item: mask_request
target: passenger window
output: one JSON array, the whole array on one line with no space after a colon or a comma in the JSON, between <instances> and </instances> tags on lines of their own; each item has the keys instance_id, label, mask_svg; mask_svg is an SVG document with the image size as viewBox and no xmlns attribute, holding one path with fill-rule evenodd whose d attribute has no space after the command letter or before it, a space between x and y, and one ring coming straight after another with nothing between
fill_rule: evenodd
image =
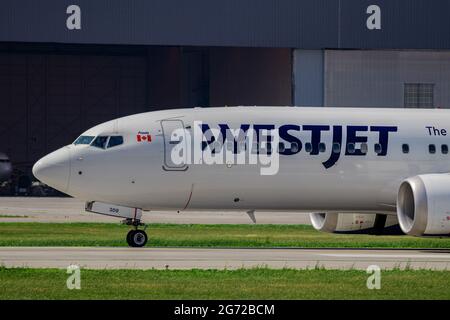
<instances>
[{"instance_id":1,"label":"passenger window","mask_svg":"<svg viewBox=\"0 0 450 320\"><path fill-rule=\"evenodd\" d=\"M319 146L319 152L324 153L322 152L326 152L326 144L324 143L320 143Z\"/></svg>"},{"instance_id":2,"label":"passenger window","mask_svg":"<svg viewBox=\"0 0 450 320\"><path fill-rule=\"evenodd\" d=\"M347 148L348 153L352 154L355 153L355 144L353 143L348 143Z\"/></svg>"},{"instance_id":3,"label":"passenger window","mask_svg":"<svg viewBox=\"0 0 450 320\"><path fill-rule=\"evenodd\" d=\"M252 145L251 153L253 154L257 154L259 150L259 146L257 142L253 142Z\"/></svg>"},{"instance_id":4,"label":"passenger window","mask_svg":"<svg viewBox=\"0 0 450 320\"><path fill-rule=\"evenodd\" d=\"M448 154L449 148L448 150L448 145L444 144L442 145L441 146L441 150L442 154Z\"/></svg>"},{"instance_id":5,"label":"passenger window","mask_svg":"<svg viewBox=\"0 0 450 320\"><path fill-rule=\"evenodd\" d=\"M333 143L332 150L333 148L333 153L340 153L341 151L341 147L340 143Z\"/></svg>"},{"instance_id":6,"label":"passenger window","mask_svg":"<svg viewBox=\"0 0 450 320\"><path fill-rule=\"evenodd\" d=\"M377 143L374 145L374 150L376 154L381 154L382 152L382 148L381 144Z\"/></svg>"},{"instance_id":7,"label":"passenger window","mask_svg":"<svg viewBox=\"0 0 450 320\"><path fill-rule=\"evenodd\" d=\"M246 143L245 141L241 141L240 143L239 141L239 152L243 152L246 151Z\"/></svg>"},{"instance_id":8,"label":"passenger window","mask_svg":"<svg viewBox=\"0 0 450 320\"><path fill-rule=\"evenodd\" d=\"M110 148L123 144L123 137L121 136L111 136L108 142L108 144L107 148Z\"/></svg>"},{"instance_id":9,"label":"passenger window","mask_svg":"<svg viewBox=\"0 0 450 320\"><path fill-rule=\"evenodd\" d=\"M299 147L298 143L295 142L291 144L291 151L292 153L296 153L299 152Z\"/></svg>"},{"instance_id":10,"label":"passenger window","mask_svg":"<svg viewBox=\"0 0 450 320\"><path fill-rule=\"evenodd\" d=\"M407 144L403 144L402 146L402 150L404 154L408 154L409 152L409 145Z\"/></svg>"},{"instance_id":11,"label":"passenger window","mask_svg":"<svg viewBox=\"0 0 450 320\"><path fill-rule=\"evenodd\" d=\"M312 151L312 144L310 143L306 143L305 146L305 151L309 153Z\"/></svg>"},{"instance_id":12,"label":"passenger window","mask_svg":"<svg viewBox=\"0 0 450 320\"><path fill-rule=\"evenodd\" d=\"M99 136L92 142L91 146L104 149L106 145L107 139L108 141L108 136Z\"/></svg>"},{"instance_id":13,"label":"passenger window","mask_svg":"<svg viewBox=\"0 0 450 320\"><path fill-rule=\"evenodd\" d=\"M362 142L361 147L360 149L363 154L367 154L368 148L368 147L367 143L363 143Z\"/></svg>"},{"instance_id":14,"label":"passenger window","mask_svg":"<svg viewBox=\"0 0 450 320\"><path fill-rule=\"evenodd\" d=\"M429 147L429 153L431 154L435 154L436 152L436 146L434 144L430 144Z\"/></svg>"},{"instance_id":15,"label":"passenger window","mask_svg":"<svg viewBox=\"0 0 450 320\"><path fill-rule=\"evenodd\" d=\"M81 136L75 140L74 145L89 145L92 141L94 138L94 136Z\"/></svg>"}]
</instances>

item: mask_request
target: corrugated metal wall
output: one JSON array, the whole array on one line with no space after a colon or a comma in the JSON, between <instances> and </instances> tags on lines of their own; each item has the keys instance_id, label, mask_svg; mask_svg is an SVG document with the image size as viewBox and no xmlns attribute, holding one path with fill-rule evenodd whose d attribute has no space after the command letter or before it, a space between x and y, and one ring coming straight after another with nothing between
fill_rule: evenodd
<instances>
[{"instance_id":1,"label":"corrugated metal wall","mask_svg":"<svg viewBox=\"0 0 450 320\"><path fill-rule=\"evenodd\" d=\"M40 42L96 44L115 44L193 46L274 47L313 49L337 48L392 49L450 49L450 39L448 35L450 4L449 0L364 0L188 0L78 0L74 2L57 0L2 0L0 14L0 41ZM73 4L79 6L81 13L80 30L70 30L66 27L67 7ZM381 30L370 30L365 26L368 18L367 10L370 5L377 5L381 10Z\"/></svg>"},{"instance_id":2,"label":"corrugated metal wall","mask_svg":"<svg viewBox=\"0 0 450 320\"><path fill-rule=\"evenodd\" d=\"M435 107L450 108L450 52L412 51L341 51L327 50L325 54L325 86L324 90L326 106L335 107L404 107L404 83L427 83L434 84L434 101Z\"/></svg>"}]
</instances>

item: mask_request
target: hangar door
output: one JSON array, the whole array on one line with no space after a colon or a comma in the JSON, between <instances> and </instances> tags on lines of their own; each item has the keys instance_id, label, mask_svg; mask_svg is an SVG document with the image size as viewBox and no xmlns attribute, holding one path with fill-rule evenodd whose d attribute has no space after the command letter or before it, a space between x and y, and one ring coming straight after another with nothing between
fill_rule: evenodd
<instances>
[{"instance_id":1,"label":"hangar door","mask_svg":"<svg viewBox=\"0 0 450 320\"><path fill-rule=\"evenodd\" d=\"M0 151L7 153L15 165L28 170L36 160L47 153L70 143L83 131L97 124L117 117L145 111L146 101L146 58L137 56L116 56L49 54L0 54Z\"/></svg>"}]
</instances>

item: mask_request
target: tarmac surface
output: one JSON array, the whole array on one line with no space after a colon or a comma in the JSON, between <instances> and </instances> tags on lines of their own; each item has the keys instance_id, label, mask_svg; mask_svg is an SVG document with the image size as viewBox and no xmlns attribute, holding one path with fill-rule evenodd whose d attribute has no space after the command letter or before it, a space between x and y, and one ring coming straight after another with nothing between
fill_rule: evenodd
<instances>
[{"instance_id":1,"label":"tarmac surface","mask_svg":"<svg viewBox=\"0 0 450 320\"><path fill-rule=\"evenodd\" d=\"M92 222L119 223L120 219L92 213L84 211L85 203L77 199L65 197L58 198L44 197L0 197L0 222L53 222L57 223L68 222ZM143 221L147 223L168 223L191 224L251 224L253 223L247 214L243 212L203 211L181 212L169 211L165 212L157 211L152 211L143 213ZM306 213L292 212L260 212L256 211L255 216L258 224L310 224L309 215Z\"/></svg>"},{"instance_id":2,"label":"tarmac surface","mask_svg":"<svg viewBox=\"0 0 450 320\"><path fill-rule=\"evenodd\" d=\"M339 250L317 249L237 249L217 248L213 249L173 248L108 248L74 247L3 247L0 250L0 264L6 267L63 268L73 264L81 268L98 269L188 269L229 269L259 267L303 269L307 268L322 267L329 269L357 269L364 270L371 265L377 265L382 269L403 268L449 270L450 266L450 250L373 250L347 249Z\"/></svg>"}]
</instances>

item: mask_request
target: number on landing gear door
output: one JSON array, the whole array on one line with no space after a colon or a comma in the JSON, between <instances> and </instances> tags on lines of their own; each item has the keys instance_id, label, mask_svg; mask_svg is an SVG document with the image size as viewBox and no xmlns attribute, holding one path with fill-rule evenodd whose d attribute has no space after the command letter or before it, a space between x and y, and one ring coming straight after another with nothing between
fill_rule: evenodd
<instances>
[{"instance_id":1,"label":"number on landing gear door","mask_svg":"<svg viewBox=\"0 0 450 320\"><path fill-rule=\"evenodd\" d=\"M118 214L119 213L119 209L118 208L114 208L112 207L108 210L112 213Z\"/></svg>"}]
</instances>

